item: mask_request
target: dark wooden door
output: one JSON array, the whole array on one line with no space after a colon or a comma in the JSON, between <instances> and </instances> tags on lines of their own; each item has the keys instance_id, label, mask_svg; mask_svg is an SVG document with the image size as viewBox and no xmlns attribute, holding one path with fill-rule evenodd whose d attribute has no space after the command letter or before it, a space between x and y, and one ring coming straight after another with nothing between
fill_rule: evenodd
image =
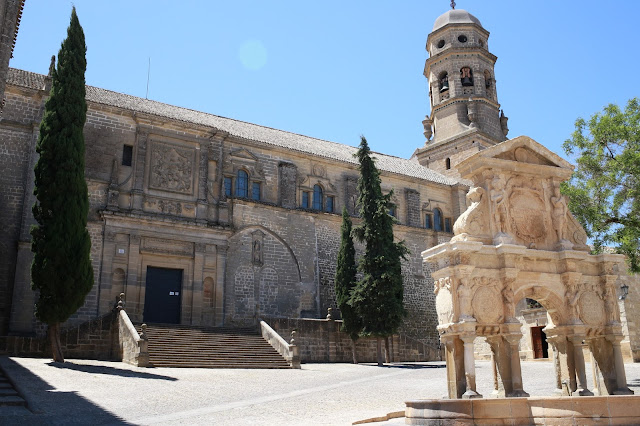
<instances>
[{"instance_id":1,"label":"dark wooden door","mask_svg":"<svg viewBox=\"0 0 640 426\"><path fill-rule=\"evenodd\" d=\"M177 269L167 269L148 266L147 268L145 298L145 304L143 317L143 321L149 323L161 323L180 324L181 289L183 270Z\"/></svg>"},{"instance_id":2,"label":"dark wooden door","mask_svg":"<svg viewBox=\"0 0 640 426\"><path fill-rule=\"evenodd\" d=\"M542 329L544 327L531 327L532 344L534 353L534 358L548 358L548 344L546 340L546 335Z\"/></svg>"}]
</instances>

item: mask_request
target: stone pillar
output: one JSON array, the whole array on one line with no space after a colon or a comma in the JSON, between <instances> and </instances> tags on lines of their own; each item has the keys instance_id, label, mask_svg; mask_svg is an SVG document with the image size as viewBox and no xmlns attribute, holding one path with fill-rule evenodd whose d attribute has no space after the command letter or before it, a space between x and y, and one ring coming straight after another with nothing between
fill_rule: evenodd
<instances>
[{"instance_id":1,"label":"stone pillar","mask_svg":"<svg viewBox=\"0 0 640 426\"><path fill-rule=\"evenodd\" d=\"M112 283L112 276L113 272L112 268L116 245L115 241L116 233L111 230L104 230L103 249L103 253L100 278L99 279L100 290L99 313L101 315L105 314L111 310L117 301L118 295L113 292Z\"/></svg>"},{"instance_id":2,"label":"stone pillar","mask_svg":"<svg viewBox=\"0 0 640 426\"><path fill-rule=\"evenodd\" d=\"M215 304L214 309L215 315L214 324L217 326L222 326L224 322L224 295L225 277L227 253L228 249L227 247L218 245L216 248L216 269L215 294Z\"/></svg>"},{"instance_id":3,"label":"stone pillar","mask_svg":"<svg viewBox=\"0 0 640 426\"><path fill-rule=\"evenodd\" d=\"M208 213L207 197L208 175L208 150L206 146L200 145L199 148L200 152L198 178L198 195L196 213L196 220L201 223L207 221Z\"/></svg>"},{"instance_id":4,"label":"stone pillar","mask_svg":"<svg viewBox=\"0 0 640 426\"><path fill-rule=\"evenodd\" d=\"M462 396L463 399L480 398L483 396L476 392L476 377L475 370L474 347L474 341L477 335L468 333L470 334L461 335L460 337L464 344L464 368L466 383L466 390Z\"/></svg>"},{"instance_id":5,"label":"stone pillar","mask_svg":"<svg viewBox=\"0 0 640 426\"><path fill-rule=\"evenodd\" d=\"M554 368L556 377L556 388L553 394L559 395L563 394L562 384L561 363L560 358L561 354L556 346L556 344L551 342L549 338L546 340L553 344L551 345L552 349L553 355Z\"/></svg>"},{"instance_id":6,"label":"stone pillar","mask_svg":"<svg viewBox=\"0 0 640 426\"><path fill-rule=\"evenodd\" d=\"M204 259L206 247L205 243L195 243L194 260L194 267L192 283L191 305L191 325L201 325L202 315L204 268Z\"/></svg>"},{"instance_id":7,"label":"stone pillar","mask_svg":"<svg viewBox=\"0 0 640 426\"><path fill-rule=\"evenodd\" d=\"M573 348L573 355L574 365L577 382L577 386L575 392L576 393L581 396L592 396L593 394L588 388L586 378L585 364L583 352L583 343L584 336L578 335L574 335L568 338Z\"/></svg>"},{"instance_id":8,"label":"stone pillar","mask_svg":"<svg viewBox=\"0 0 640 426\"><path fill-rule=\"evenodd\" d=\"M143 306L141 306L141 287L144 285L140 282L141 278L140 245L141 239L140 235L130 234L129 255L127 269L127 278L125 290L126 297L125 297L128 302L128 307L127 311L132 320L137 322L142 321L143 311Z\"/></svg>"},{"instance_id":9,"label":"stone pillar","mask_svg":"<svg viewBox=\"0 0 640 426\"><path fill-rule=\"evenodd\" d=\"M145 168L147 145L148 133L138 130L137 135L137 147L134 168L135 166L132 194L132 208L136 211L142 211L143 207L143 192Z\"/></svg>"},{"instance_id":10,"label":"stone pillar","mask_svg":"<svg viewBox=\"0 0 640 426\"><path fill-rule=\"evenodd\" d=\"M628 388L620 342L623 340L624 336L620 335L607 335L606 338L611 344L613 349L613 354L617 385L617 390L613 391L614 395L630 395L635 393Z\"/></svg>"},{"instance_id":11,"label":"stone pillar","mask_svg":"<svg viewBox=\"0 0 640 426\"><path fill-rule=\"evenodd\" d=\"M522 377L519 350L519 343L522 337L522 334L510 334L505 336L505 338L508 342L510 346L510 356L511 376L512 392L506 395L510 397L527 397L530 395L523 390Z\"/></svg>"},{"instance_id":12,"label":"stone pillar","mask_svg":"<svg viewBox=\"0 0 640 426\"><path fill-rule=\"evenodd\" d=\"M441 336L441 341L445 349L445 357L447 372L447 376L448 398L453 399L457 399L461 398L466 389L466 384L464 370L463 347L463 342L456 336Z\"/></svg>"},{"instance_id":13,"label":"stone pillar","mask_svg":"<svg viewBox=\"0 0 640 426\"><path fill-rule=\"evenodd\" d=\"M490 345L492 353L492 359L494 366L494 382L495 394L499 397L504 397L509 395L512 393L513 389L511 378L511 362L508 342L504 339L502 335L487 336L487 342Z\"/></svg>"}]
</instances>

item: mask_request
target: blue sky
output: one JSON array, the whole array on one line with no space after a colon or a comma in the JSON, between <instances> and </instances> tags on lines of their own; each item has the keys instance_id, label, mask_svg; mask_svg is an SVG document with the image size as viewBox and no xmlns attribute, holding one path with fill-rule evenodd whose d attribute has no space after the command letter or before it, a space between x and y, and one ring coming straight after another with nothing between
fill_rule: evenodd
<instances>
[{"instance_id":1,"label":"blue sky","mask_svg":"<svg viewBox=\"0 0 640 426\"><path fill-rule=\"evenodd\" d=\"M73 0L86 35L88 67L86 77L87 84L145 98L149 57L150 65L149 99L355 146L364 133L373 150L407 158L424 143L421 121L429 111L427 82L422 73L426 57L425 42L436 18L450 8L448 0L398 1L259 1ZM498 99L509 119L510 137L526 134L561 155L561 143L571 135L576 117L588 117L610 103L623 105L640 91L640 56L638 52L639 1L557 0L516 1L512 0L459 0L456 7L473 13L490 33L489 50L497 56L496 73ZM72 2L59 0L27 0L11 66L46 74L51 55L57 54L68 25Z\"/></svg>"}]
</instances>

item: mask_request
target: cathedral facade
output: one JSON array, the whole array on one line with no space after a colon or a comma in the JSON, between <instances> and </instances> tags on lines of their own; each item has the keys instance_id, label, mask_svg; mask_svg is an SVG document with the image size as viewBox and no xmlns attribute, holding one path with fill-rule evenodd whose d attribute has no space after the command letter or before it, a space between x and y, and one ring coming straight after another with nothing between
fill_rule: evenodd
<instances>
[{"instance_id":1,"label":"cathedral facade","mask_svg":"<svg viewBox=\"0 0 640 426\"><path fill-rule=\"evenodd\" d=\"M90 201L89 225L95 283L83 306L69 322L78 323L109 313L121 292L125 294L127 311L133 321L210 326L254 325L260 317L323 318L330 307L336 309L334 278L340 238L341 212L344 206L357 223L357 165L352 146L326 141L87 86L86 172ZM435 348L439 346L433 280L420 252L451 239L455 221L465 210L469 182L461 179L454 166L470 155L507 140L507 121L498 101L494 67L497 58L489 51L488 33L477 18L463 10L450 10L437 19L425 46L429 54L423 73L428 80L432 112L423 120L426 142L408 160L374 152L385 193L393 191L396 238L405 241L411 253L402 268L407 316L400 333ZM0 270L0 334L41 334L44 329L33 317L35 295L30 286L30 230L36 140L51 82L47 75L9 68L6 73L5 104L0 125L1 194Z\"/></svg>"}]
</instances>

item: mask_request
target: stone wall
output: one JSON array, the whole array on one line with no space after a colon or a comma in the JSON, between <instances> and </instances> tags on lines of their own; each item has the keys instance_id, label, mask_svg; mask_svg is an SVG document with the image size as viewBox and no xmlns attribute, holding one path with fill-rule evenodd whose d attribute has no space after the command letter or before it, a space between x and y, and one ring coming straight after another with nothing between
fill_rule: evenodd
<instances>
[{"instance_id":1,"label":"stone wall","mask_svg":"<svg viewBox=\"0 0 640 426\"><path fill-rule=\"evenodd\" d=\"M288 342L291 338L291 331L296 330L296 342L299 347L301 363L328 362L352 362L352 348L351 340L347 334L340 332L342 320L277 318L261 318L266 322L282 337ZM418 341L402 335L394 335L391 342L393 357L392 362L413 362L441 360L439 346L430 346ZM377 362L376 338L361 338L356 341L356 350L358 362Z\"/></svg>"},{"instance_id":2,"label":"stone wall","mask_svg":"<svg viewBox=\"0 0 640 426\"><path fill-rule=\"evenodd\" d=\"M66 359L78 359L119 360L118 345L118 339L117 316L113 312L106 315L81 324L62 329L60 338L63 353ZM21 336L0 336L0 354L10 356L33 357L50 357L52 352L48 336L33 337Z\"/></svg>"}]
</instances>

